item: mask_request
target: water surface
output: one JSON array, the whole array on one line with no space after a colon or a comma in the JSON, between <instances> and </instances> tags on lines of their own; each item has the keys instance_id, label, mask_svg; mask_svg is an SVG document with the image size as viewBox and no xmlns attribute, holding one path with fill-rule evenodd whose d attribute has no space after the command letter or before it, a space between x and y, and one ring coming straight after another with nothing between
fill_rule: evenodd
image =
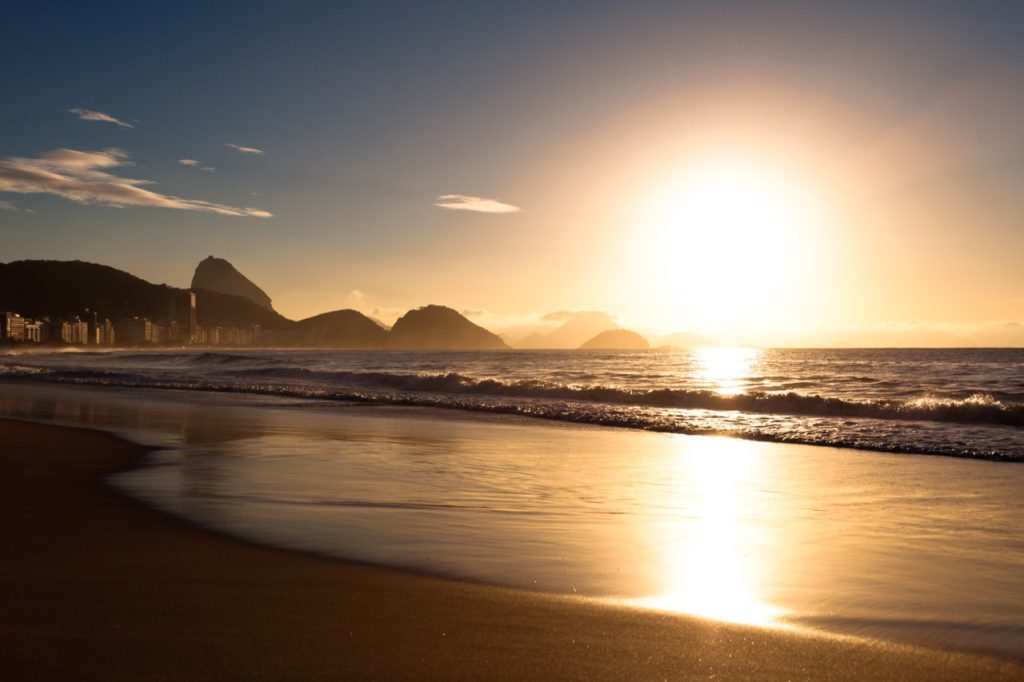
<instances>
[{"instance_id":1,"label":"water surface","mask_svg":"<svg viewBox=\"0 0 1024 682\"><path fill-rule=\"evenodd\" d=\"M386 407L275 397L116 388L83 388L0 382L0 413L107 428L167 448L154 454L148 467L117 476L117 486L158 506L206 526L262 543L482 582L599 598L730 621L770 626L802 625L833 631L1024 657L1024 465L657 433L424 408Z\"/></svg>"}]
</instances>

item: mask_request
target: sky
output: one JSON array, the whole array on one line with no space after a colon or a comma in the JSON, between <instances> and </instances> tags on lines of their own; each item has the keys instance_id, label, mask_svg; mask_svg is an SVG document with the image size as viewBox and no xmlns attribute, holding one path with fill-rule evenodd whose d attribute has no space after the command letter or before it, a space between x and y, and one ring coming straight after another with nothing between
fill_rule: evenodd
<instances>
[{"instance_id":1,"label":"sky","mask_svg":"<svg viewBox=\"0 0 1024 682\"><path fill-rule=\"evenodd\" d=\"M112 265L154 282L186 287L196 264L208 254L226 258L271 295L276 309L294 319L348 306L389 321L408 308L439 302L464 311L480 324L514 335L551 325L557 311L602 311L648 334L694 331L728 342L787 345L889 332L970 334L989 325L1024 320L1024 43L1024 4L1007 2L641 2L231 3L18 3L6 9L0 32L0 259L80 259Z\"/></svg>"}]
</instances>

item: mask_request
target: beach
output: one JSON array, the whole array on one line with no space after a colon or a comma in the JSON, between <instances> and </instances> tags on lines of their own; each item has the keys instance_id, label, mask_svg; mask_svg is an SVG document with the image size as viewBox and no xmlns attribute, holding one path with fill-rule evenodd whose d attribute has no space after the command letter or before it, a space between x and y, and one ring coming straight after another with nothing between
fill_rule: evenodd
<instances>
[{"instance_id":1,"label":"beach","mask_svg":"<svg viewBox=\"0 0 1024 682\"><path fill-rule=\"evenodd\" d=\"M103 477L136 466L145 450L116 437L93 431L6 420L2 423L4 558L0 658L8 679L161 679L512 678L539 677L587 679L747 678L778 679L1020 679L1024 665L994 658L816 634L764 629L457 581L255 546L201 530L113 492Z\"/></svg>"}]
</instances>

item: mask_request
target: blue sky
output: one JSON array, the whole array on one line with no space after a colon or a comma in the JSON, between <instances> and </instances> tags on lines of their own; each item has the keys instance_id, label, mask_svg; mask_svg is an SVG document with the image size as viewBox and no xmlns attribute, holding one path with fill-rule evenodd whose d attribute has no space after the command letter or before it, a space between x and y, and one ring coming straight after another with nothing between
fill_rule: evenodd
<instances>
[{"instance_id":1,"label":"blue sky","mask_svg":"<svg viewBox=\"0 0 1024 682\"><path fill-rule=\"evenodd\" d=\"M673 297L659 297L639 285L645 266L623 262L623 242L641 231L629 210L644 201L643 184L708 140L726 139L726 148L772 149L788 164L814 147L814 166L833 168L875 143L881 175L907 155L920 160L886 187L886 199L863 200L864 224L828 238L851 257L830 301L802 301L803 317L841 326L920 319L939 324L1022 318L1022 279L1007 254L1022 245L1021 202L1014 197L1024 168L1024 133L1018 123L1024 52L1019 36L1024 7L1018 3L907 2L901 3L247 3L22 3L6 8L1 30L0 159L38 159L54 149L124 152L102 172L152 183L136 187L187 201L182 207L114 206L40 193L0 192L0 258L82 258L120 267L152 281L185 285L196 262L210 254L226 257L268 290L283 313L296 317L348 305L383 312L434 302L487 310L496 325L560 309L602 309L651 327ZM894 262L874 258L896 220L911 234L899 252L941 237L909 282ZM435 205L443 194L481 197L523 209L504 213L446 210ZM925 300L913 281L933 283L941 270L964 273L963 293ZM881 284L863 301L851 293L856 272L868 267ZM973 312L969 302L1016 287L1018 294ZM673 325L711 325L694 310L679 308ZM208 205L271 212L272 217L210 213ZM71 109L101 112L132 126L79 118ZM878 302L883 288L906 291L897 301ZM966 254L961 247L969 236L979 248ZM841 296L847 316L831 313ZM227 143L264 151L244 154ZM964 263L941 263L958 252ZM826 191L845 191L838 179Z\"/></svg>"}]
</instances>

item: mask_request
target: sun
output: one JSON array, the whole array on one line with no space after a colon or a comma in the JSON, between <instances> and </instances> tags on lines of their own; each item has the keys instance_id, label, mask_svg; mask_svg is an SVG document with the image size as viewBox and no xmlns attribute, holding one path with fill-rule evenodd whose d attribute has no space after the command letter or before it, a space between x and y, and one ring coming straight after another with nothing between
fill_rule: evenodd
<instances>
[{"instance_id":1,"label":"sun","mask_svg":"<svg viewBox=\"0 0 1024 682\"><path fill-rule=\"evenodd\" d=\"M803 257L802 248L809 225L808 201L798 185L779 171L734 161L701 164L663 184L649 203L644 220L646 235L641 241L648 254L644 264L646 279L665 306L683 306L699 323L729 323L741 318L747 322L759 322L781 307L786 290L799 284L795 279L796 266Z\"/></svg>"}]
</instances>

